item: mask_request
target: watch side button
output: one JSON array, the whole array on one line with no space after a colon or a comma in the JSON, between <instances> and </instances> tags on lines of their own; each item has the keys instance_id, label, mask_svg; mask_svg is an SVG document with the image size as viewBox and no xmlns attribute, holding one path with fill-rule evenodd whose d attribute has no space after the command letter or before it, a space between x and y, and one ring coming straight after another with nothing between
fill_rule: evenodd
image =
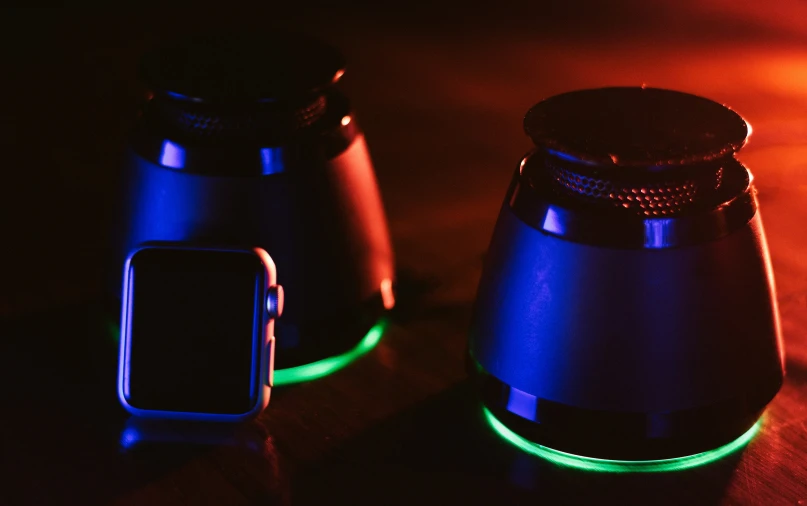
<instances>
[{"instance_id":1,"label":"watch side button","mask_svg":"<svg viewBox=\"0 0 807 506\"><path fill-rule=\"evenodd\" d=\"M268 287L266 301L266 309L268 313L268 317L274 319L281 316L283 309L284 295L282 286L278 285Z\"/></svg>"},{"instance_id":2,"label":"watch side button","mask_svg":"<svg viewBox=\"0 0 807 506\"><path fill-rule=\"evenodd\" d=\"M265 351L264 383L269 387L273 387L274 360L275 350L275 337L270 335Z\"/></svg>"}]
</instances>

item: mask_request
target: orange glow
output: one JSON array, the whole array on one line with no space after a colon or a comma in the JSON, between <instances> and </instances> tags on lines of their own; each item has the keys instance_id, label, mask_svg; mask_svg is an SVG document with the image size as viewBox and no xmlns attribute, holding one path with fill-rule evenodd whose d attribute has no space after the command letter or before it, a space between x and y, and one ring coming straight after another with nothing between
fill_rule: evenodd
<instances>
[{"instance_id":1,"label":"orange glow","mask_svg":"<svg viewBox=\"0 0 807 506\"><path fill-rule=\"evenodd\" d=\"M351 117L349 116L344 116L341 120L341 125L343 126L347 126L351 121Z\"/></svg>"},{"instance_id":2,"label":"orange glow","mask_svg":"<svg viewBox=\"0 0 807 506\"><path fill-rule=\"evenodd\" d=\"M333 187L339 191L335 196L339 203L345 217L343 233L350 237L352 244L365 244L354 253L370 272L362 284L354 288L367 296L377 293L381 287L383 296L384 286L389 286L386 290L389 294L382 301L386 304L394 304L391 287L394 274L392 266L393 257L383 207L365 141L363 135L357 135L351 145L340 155L329 162L329 177L339 178L340 184Z\"/></svg>"},{"instance_id":3,"label":"orange glow","mask_svg":"<svg viewBox=\"0 0 807 506\"><path fill-rule=\"evenodd\" d=\"M392 282L390 278L386 278L381 281L380 288L384 308L389 310L393 308L395 304L395 299L394 294L392 288Z\"/></svg>"}]
</instances>

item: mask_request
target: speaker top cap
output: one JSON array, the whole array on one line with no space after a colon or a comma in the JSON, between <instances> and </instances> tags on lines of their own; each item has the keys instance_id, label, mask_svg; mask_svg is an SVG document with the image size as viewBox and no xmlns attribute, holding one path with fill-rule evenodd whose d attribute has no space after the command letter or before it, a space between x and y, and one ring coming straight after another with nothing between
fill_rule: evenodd
<instances>
[{"instance_id":1,"label":"speaker top cap","mask_svg":"<svg viewBox=\"0 0 807 506\"><path fill-rule=\"evenodd\" d=\"M704 162L732 154L743 146L748 134L748 126L741 116L724 105L696 95L663 89L636 87L610 87L575 91L554 96L540 102L530 109L524 119L524 129L537 147L558 152L585 163L606 166L651 168Z\"/></svg>"},{"instance_id":2,"label":"speaker top cap","mask_svg":"<svg viewBox=\"0 0 807 506\"><path fill-rule=\"evenodd\" d=\"M345 60L337 49L317 39L293 33L275 32L267 34L231 33L191 36L174 40L155 48L143 58L140 69L141 77L154 93L195 102L216 103L240 103L271 102L310 93L315 93L333 84L344 74Z\"/></svg>"}]
</instances>

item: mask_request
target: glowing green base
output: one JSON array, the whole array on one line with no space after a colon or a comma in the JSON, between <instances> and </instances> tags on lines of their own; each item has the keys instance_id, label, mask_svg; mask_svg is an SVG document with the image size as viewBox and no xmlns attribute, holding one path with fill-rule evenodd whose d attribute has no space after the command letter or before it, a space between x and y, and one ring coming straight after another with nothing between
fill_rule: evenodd
<instances>
[{"instance_id":1,"label":"glowing green base","mask_svg":"<svg viewBox=\"0 0 807 506\"><path fill-rule=\"evenodd\" d=\"M345 367L373 349L379 342L387 325L387 321L382 319L372 327L355 348L341 355L331 357L308 364L289 368L274 370L274 386L279 386L314 380L324 377Z\"/></svg>"},{"instance_id":2,"label":"glowing green base","mask_svg":"<svg viewBox=\"0 0 807 506\"><path fill-rule=\"evenodd\" d=\"M677 471L702 466L722 458L745 446L758 432L762 424L762 418L739 438L719 448L693 455L669 459L636 461L599 459L571 454L552 449L527 440L510 430L487 409L483 408L486 419L495 432L515 446L529 453L540 457L562 467L569 467L589 471L619 473L636 473Z\"/></svg>"}]
</instances>

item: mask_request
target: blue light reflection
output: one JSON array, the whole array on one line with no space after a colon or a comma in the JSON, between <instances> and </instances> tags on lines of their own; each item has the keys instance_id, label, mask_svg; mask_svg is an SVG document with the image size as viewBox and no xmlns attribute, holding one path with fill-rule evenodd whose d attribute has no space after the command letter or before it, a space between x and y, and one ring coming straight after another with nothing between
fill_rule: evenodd
<instances>
[{"instance_id":1,"label":"blue light reflection","mask_svg":"<svg viewBox=\"0 0 807 506\"><path fill-rule=\"evenodd\" d=\"M129 449L133 447L138 443L140 439L138 431L134 428L130 427L126 427L121 434L120 444L123 449Z\"/></svg>"},{"instance_id":2,"label":"blue light reflection","mask_svg":"<svg viewBox=\"0 0 807 506\"><path fill-rule=\"evenodd\" d=\"M168 140L163 141L159 159L162 166L173 168L183 168L185 164L186 153L184 148Z\"/></svg>"},{"instance_id":3,"label":"blue light reflection","mask_svg":"<svg viewBox=\"0 0 807 506\"><path fill-rule=\"evenodd\" d=\"M272 148L262 148L260 151L261 155L262 171L264 175L279 173L284 171L283 152L282 148L276 147Z\"/></svg>"},{"instance_id":4,"label":"blue light reflection","mask_svg":"<svg viewBox=\"0 0 807 506\"><path fill-rule=\"evenodd\" d=\"M559 159L573 163L579 164L590 165L596 165L596 163L591 162L583 160L572 155L556 150L548 149L547 152L551 155Z\"/></svg>"},{"instance_id":5,"label":"blue light reflection","mask_svg":"<svg viewBox=\"0 0 807 506\"><path fill-rule=\"evenodd\" d=\"M675 238L674 231L674 225L673 220L669 219L644 219L644 247L653 249L664 248L674 243Z\"/></svg>"},{"instance_id":6,"label":"blue light reflection","mask_svg":"<svg viewBox=\"0 0 807 506\"><path fill-rule=\"evenodd\" d=\"M552 233L558 234L562 234L566 231L563 222L563 221L555 209L551 207L546 209L546 212L542 226L545 231Z\"/></svg>"},{"instance_id":7,"label":"blue light reflection","mask_svg":"<svg viewBox=\"0 0 807 506\"><path fill-rule=\"evenodd\" d=\"M510 387L507 406L507 410L529 420L535 421L536 417L537 403L537 397L526 392L524 392L513 387Z\"/></svg>"}]
</instances>

